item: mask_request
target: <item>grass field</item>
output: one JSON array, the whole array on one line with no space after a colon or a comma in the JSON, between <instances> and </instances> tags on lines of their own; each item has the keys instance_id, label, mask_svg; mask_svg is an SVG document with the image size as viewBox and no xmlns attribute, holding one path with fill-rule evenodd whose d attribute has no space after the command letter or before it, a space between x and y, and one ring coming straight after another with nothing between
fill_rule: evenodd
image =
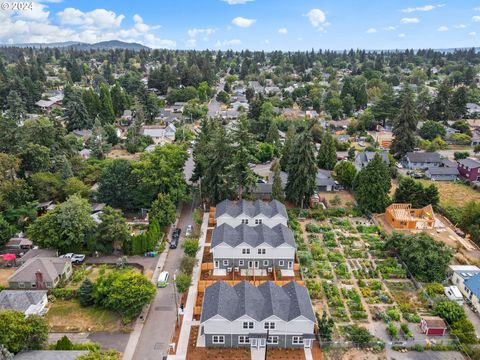
<instances>
[{"instance_id":1,"label":"grass field","mask_svg":"<svg viewBox=\"0 0 480 360\"><path fill-rule=\"evenodd\" d=\"M4 269L0 269L0 286L4 287L8 287L8 279L16 270L16 268L2 268Z\"/></svg>"},{"instance_id":2,"label":"grass field","mask_svg":"<svg viewBox=\"0 0 480 360\"><path fill-rule=\"evenodd\" d=\"M440 204L443 206L453 205L458 206L462 206L471 201L480 201L480 192L473 189L468 186L458 182L441 181L419 180L425 185L429 185L432 183L436 184L439 190L440 196Z\"/></svg>"},{"instance_id":3,"label":"grass field","mask_svg":"<svg viewBox=\"0 0 480 360\"><path fill-rule=\"evenodd\" d=\"M93 307L81 307L77 300L63 301L65 300L57 300L51 304L49 310L45 317L48 323L50 331L58 332L69 331L105 331L109 332L122 331L129 331L129 328L124 326L119 315L110 311Z\"/></svg>"}]
</instances>

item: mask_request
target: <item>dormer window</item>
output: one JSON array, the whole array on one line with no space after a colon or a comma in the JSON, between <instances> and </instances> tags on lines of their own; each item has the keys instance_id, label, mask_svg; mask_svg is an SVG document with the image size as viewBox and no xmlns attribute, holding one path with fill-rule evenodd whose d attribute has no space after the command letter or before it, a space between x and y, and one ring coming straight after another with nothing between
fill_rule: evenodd
<instances>
[{"instance_id":1,"label":"dormer window","mask_svg":"<svg viewBox=\"0 0 480 360\"><path fill-rule=\"evenodd\" d=\"M249 222L249 220L247 219L242 219L241 222L243 224L248 224Z\"/></svg>"},{"instance_id":2,"label":"dormer window","mask_svg":"<svg viewBox=\"0 0 480 360\"><path fill-rule=\"evenodd\" d=\"M243 248L242 250L242 254L246 255L250 254L250 249L248 248Z\"/></svg>"},{"instance_id":3,"label":"dormer window","mask_svg":"<svg viewBox=\"0 0 480 360\"><path fill-rule=\"evenodd\" d=\"M262 224L262 219L255 219L255 224L257 225Z\"/></svg>"},{"instance_id":4,"label":"dormer window","mask_svg":"<svg viewBox=\"0 0 480 360\"><path fill-rule=\"evenodd\" d=\"M266 249L264 248L260 248L257 250L259 255L265 255L266 253Z\"/></svg>"}]
</instances>

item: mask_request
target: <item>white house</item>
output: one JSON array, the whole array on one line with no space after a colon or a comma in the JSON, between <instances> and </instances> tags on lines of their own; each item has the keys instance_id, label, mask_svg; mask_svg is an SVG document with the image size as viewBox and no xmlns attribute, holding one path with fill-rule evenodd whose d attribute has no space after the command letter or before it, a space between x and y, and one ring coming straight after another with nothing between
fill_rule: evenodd
<instances>
[{"instance_id":1,"label":"white house","mask_svg":"<svg viewBox=\"0 0 480 360\"><path fill-rule=\"evenodd\" d=\"M150 136L155 144L159 144L165 142L173 142L175 139L176 128L172 123L167 126L157 126L159 125L145 126L143 127L142 134L146 136Z\"/></svg>"},{"instance_id":2,"label":"white house","mask_svg":"<svg viewBox=\"0 0 480 360\"><path fill-rule=\"evenodd\" d=\"M280 202L276 200L266 202L259 200L251 201L242 200L238 201L225 200L217 204L215 213L216 225L219 226L225 223L233 227L236 227L241 224L252 226L263 224L267 225L269 227L273 227L279 224L287 226L288 216L285 206Z\"/></svg>"},{"instance_id":3,"label":"white house","mask_svg":"<svg viewBox=\"0 0 480 360\"><path fill-rule=\"evenodd\" d=\"M451 281L460 291L466 299L468 299L478 312L480 312L480 268L476 266L470 265L449 265L449 271L451 274Z\"/></svg>"},{"instance_id":4,"label":"white house","mask_svg":"<svg viewBox=\"0 0 480 360\"><path fill-rule=\"evenodd\" d=\"M45 308L48 302L47 294L47 290L4 290L0 292L0 310L13 310L23 312L26 316L31 315L43 315L45 311Z\"/></svg>"},{"instance_id":5,"label":"white house","mask_svg":"<svg viewBox=\"0 0 480 360\"><path fill-rule=\"evenodd\" d=\"M273 268L291 270L287 273L292 273L295 255L296 245L292 231L285 225L279 224L271 228L264 224L254 226L250 226L246 224L241 224L234 228L228 224L224 223L213 230L210 250L213 255L214 265L214 269L227 269L227 272L234 271L239 271L242 269L262 269L272 273Z\"/></svg>"},{"instance_id":6,"label":"white house","mask_svg":"<svg viewBox=\"0 0 480 360\"><path fill-rule=\"evenodd\" d=\"M423 169L431 167L438 167L442 165L442 160L439 153L433 152L409 152L403 157L403 162L406 168L411 169Z\"/></svg>"},{"instance_id":7,"label":"white house","mask_svg":"<svg viewBox=\"0 0 480 360\"><path fill-rule=\"evenodd\" d=\"M316 321L308 291L304 286L292 281L283 286L278 286L269 280L256 287L249 282L244 281L232 286L223 281L219 281L205 289L201 317L201 333L205 338L206 347L242 347L261 348L265 346L287 348L311 347L314 339L314 328Z\"/></svg>"}]
</instances>

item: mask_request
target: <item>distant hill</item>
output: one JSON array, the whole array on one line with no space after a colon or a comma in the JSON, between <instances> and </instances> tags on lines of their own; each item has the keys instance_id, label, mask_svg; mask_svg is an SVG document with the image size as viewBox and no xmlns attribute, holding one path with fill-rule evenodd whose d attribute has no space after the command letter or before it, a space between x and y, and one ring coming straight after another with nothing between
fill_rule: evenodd
<instances>
[{"instance_id":1,"label":"distant hill","mask_svg":"<svg viewBox=\"0 0 480 360\"><path fill-rule=\"evenodd\" d=\"M125 49L137 51L143 50L147 50L150 48L138 43L130 43L117 40L110 40L91 44L87 43L68 41L69 42L46 43L31 43L15 44L10 46L26 48L24 47L43 48L70 48L86 50L95 49L105 50L116 49Z\"/></svg>"}]
</instances>

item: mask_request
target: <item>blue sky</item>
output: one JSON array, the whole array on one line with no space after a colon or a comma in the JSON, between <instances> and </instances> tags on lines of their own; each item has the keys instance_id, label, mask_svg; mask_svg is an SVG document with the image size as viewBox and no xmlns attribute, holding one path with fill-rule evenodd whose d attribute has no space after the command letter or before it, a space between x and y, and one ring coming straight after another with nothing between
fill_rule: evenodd
<instances>
[{"instance_id":1,"label":"blue sky","mask_svg":"<svg viewBox=\"0 0 480 360\"><path fill-rule=\"evenodd\" d=\"M353 48L376 49L409 48L443 48L480 46L480 0L434 1L367 0L181 0L170 1L56 0L35 0L33 4L33 10L16 11L0 10L0 43L75 41L92 42L115 39L140 42L148 46L184 49L262 49L267 50L346 49Z\"/></svg>"}]
</instances>

